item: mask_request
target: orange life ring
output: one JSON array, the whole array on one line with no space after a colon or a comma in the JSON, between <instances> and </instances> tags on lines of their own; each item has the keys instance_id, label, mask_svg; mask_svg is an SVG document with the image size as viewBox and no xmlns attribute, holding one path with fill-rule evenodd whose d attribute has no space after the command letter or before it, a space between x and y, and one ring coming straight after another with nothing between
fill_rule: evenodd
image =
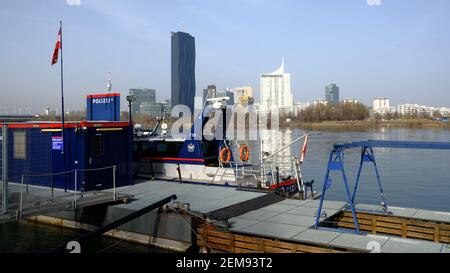
<instances>
[{"instance_id":1,"label":"orange life ring","mask_svg":"<svg viewBox=\"0 0 450 273\"><path fill-rule=\"evenodd\" d=\"M250 154L250 150L248 146L244 144L245 145L241 145L240 150L240 158L242 162L247 162L249 159Z\"/></svg>"},{"instance_id":2,"label":"orange life ring","mask_svg":"<svg viewBox=\"0 0 450 273\"><path fill-rule=\"evenodd\" d=\"M220 162L225 164L230 162L231 158L231 152L229 148L227 147L222 147L219 156Z\"/></svg>"}]
</instances>

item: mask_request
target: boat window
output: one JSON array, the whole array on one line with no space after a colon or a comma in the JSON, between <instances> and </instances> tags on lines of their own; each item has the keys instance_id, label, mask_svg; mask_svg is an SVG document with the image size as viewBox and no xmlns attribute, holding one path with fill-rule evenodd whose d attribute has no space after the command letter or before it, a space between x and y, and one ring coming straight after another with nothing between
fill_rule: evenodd
<instances>
[{"instance_id":1,"label":"boat window","mask_svg":"<svg viewBox=\"0 0 450 273\"><path fill-rule=\"evenodd\" d=\"M209 165L213 165L218 164L218 143L215 141L204 141L202 142L203 150L203 154L205 161L206 164Z\"/></svg>"},{"instance_id":2,"label":"boat window","mask_svg":"<svg viewBox=\"0 0 450 273\"><path fill-rule=\"evenodd\" d=\"M168 148L167 150L167 144L165 143L158 143L157 146L157 152L159 153L163 153L167 152Z\"/></svg>"}]
</instances>

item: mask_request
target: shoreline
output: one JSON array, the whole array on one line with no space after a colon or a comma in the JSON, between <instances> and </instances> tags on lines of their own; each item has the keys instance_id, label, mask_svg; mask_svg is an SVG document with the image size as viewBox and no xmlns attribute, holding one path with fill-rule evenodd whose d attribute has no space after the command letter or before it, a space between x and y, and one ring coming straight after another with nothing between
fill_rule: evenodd
<instances>
[{"instance_id":1,"label":"shoreline","mask_svg":"<svg viewBox=\"0 0 450 273\"><path fill-rule=\"evenodd\" d=\"M438 121L424 120L391 120L387 121L335 121L313 122L304 122L292 121L288 123L284 122L280 123L281 128L301 129L310 130L348 130L352 131L367 130L379 129L384 128L394 128L417 129L444 129L450 130L450 123L442 122Z\"/></svg>"}]
</instances>

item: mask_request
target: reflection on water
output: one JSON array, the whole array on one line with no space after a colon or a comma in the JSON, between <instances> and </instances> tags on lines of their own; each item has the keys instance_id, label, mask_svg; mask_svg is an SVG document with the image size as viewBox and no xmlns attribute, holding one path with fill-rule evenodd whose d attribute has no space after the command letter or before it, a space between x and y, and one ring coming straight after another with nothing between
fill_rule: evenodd
<instances>
[{"instance_id":1,"label":"reflection on water","mask_svg":"<svg viewBox=\"0 0 450 273\"><path fill-rule=\"evenodd\" d=\"M446 211L450 211L450 151L376 148L374 150L382 181L388 205ZM443 129L429 129L425 130L407 129L394 129L385 128L377 130L360 132L337 132L333 131L315 132L310 132L310 136L307 156L302 169L305 180L315 179L315 190L320 190L323 184L328 157L333 144L366 140L431 141L445 141L450 142L450 131ZM379 197L374 170L372 166L368 164L363 169L361 182L356 201L364 203L379 204ZM304 134L304 130L286 130L277 133L272 132L264 134L263 150L273 152ZM350 185L353 186L359 164L360 149L354 149L345 151L345 166ZM332 179L333 183L325 198L333 200L345 200L344 190L341 178L333 174ZM301 141L282 153L283 157L290 158L298 156L303 142ZM253 162L259 162L259 142L251 142L252 148L251 158Z\"/></svg>"},{"instance_id":2,"label":"reflection on water","mask_svg":"<svg viewBox=\"0 0 450 273\"><path fill-rule=\"evenodd\" d=\"M81 231L46 225L28 222L9 222L11 223L0 224L0 253L47 253L73 239L81 235ZM82 244L81 253L143 253L170 252L165 250L143 245L135 244L107 237L102 237L91 240L86 244Z\"/></svg>"}]
</instances>

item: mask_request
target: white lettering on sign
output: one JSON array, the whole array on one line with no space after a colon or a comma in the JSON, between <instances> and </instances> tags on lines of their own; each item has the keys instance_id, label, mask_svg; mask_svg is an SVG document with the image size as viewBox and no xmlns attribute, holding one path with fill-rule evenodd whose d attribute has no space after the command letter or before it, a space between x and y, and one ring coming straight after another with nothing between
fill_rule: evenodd
<instances>
[{"instance_id":1,"label":"white lettering on sign","mask_svg":"<svg viewBox=\"0 0 450 273\"><path fill-rule=\"evenodd\" d=\"M107 104L112 103L114 102L114 98L95 98L92 100L93 104Z\"/></svg>"}]
</instances>

